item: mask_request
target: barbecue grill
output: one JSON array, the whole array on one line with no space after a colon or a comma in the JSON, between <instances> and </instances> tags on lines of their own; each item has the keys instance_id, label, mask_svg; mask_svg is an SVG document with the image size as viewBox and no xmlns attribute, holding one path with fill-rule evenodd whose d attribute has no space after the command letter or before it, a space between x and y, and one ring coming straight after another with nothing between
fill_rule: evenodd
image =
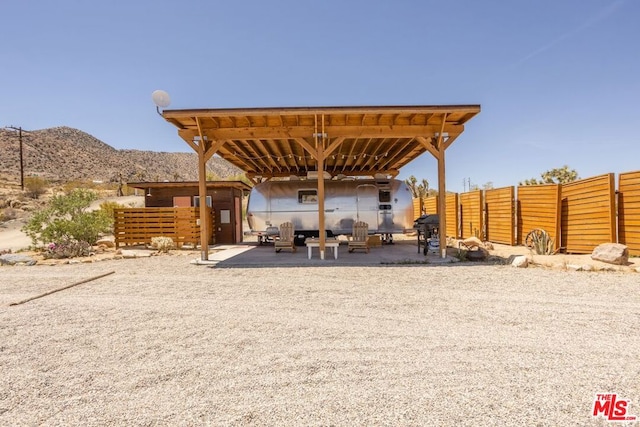
<instances>
[{"instance_id":1,"label":"barbecue grill","mask_svg":"<svg viewBox=\"0 0 640 427\"><path fill-rule=\"evenodd\" d=\"M434 249L439 249L439 216L436 214L426 214L421 216L414 221L413 227L418 233L418 254L422 245L423 248L423 254L427 255L429 248Z\"/></svg>"}]
</instances>

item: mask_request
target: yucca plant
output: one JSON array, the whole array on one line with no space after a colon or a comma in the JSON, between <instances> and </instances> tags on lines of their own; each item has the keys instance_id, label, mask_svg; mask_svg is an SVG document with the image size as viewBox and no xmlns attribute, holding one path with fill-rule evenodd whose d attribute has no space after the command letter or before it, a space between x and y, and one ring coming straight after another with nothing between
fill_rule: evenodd
<instances>
[{"instance_id":1,"label":"yucca plant","mask_svg":"<svg viewBox=\"0 0 640 427\"><path fill-rule=\"evenodd\" d=\"M554 250L554 241L545 230L541 229L535 229L530 232L527 236L526 241L528 247L534 250L536 254L541 255L548 255L553 254Z\"/></svg>"}]
</instances>

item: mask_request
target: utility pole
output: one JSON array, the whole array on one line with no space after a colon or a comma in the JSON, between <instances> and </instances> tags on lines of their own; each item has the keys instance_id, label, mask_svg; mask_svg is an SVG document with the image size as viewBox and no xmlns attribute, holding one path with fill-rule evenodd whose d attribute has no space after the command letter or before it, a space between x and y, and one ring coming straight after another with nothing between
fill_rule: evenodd
<instances>
[{"instance_id":1,"label":"utility pole","mask_svg":"<svg viewBox=\"0 0 640 427\"><path fill-rule=\"evenodd\" d=\"M24 191L24 170L23 153L23 149L22 134L23 130L22 127L8 126L5 128L9 129L18 130L19 144L20 169L20 180L21 190ZM27 133L29 132L27 131L23 131Z\"/></svg>"}]
</instances>

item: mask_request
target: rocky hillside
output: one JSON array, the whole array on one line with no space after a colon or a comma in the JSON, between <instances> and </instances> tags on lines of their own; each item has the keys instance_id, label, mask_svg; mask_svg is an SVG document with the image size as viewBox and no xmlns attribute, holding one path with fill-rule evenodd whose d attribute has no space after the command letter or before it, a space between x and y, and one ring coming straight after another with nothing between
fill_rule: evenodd
<instances>
[{"instance_id":1,"label":"rocky hillside","mask_svg":"<svg viewBox=\"0 0 640 427\"><path fill-rule=\"evenodd\" d=\"M82 131L67 127L57 127L23 133L23 160L25 177L36 175L53 182L66 182L75 180L116 181L121 173L123 181L184 181L197 180L197 155L193 153L176 153L130 150L118 150ZM17 133L9 130L0 129L0 184L19 183L20 175L19 144ZM212 158L207 167L208 171L222 178L242 174L241 170L221 158Z\"/></svg>"}]
</instances>

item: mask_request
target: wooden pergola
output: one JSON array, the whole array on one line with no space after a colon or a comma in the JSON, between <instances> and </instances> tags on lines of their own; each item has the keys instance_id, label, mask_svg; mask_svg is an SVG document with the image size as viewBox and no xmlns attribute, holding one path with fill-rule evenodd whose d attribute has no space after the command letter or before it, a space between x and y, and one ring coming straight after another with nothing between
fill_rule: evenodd
<instances>
[{"instance_id":1,"label":"wooden pergola","mask_svg":"<svg viewBox=\"0 0 640 427\"><path fill-rule=\"evenodd\" d=\"M465 123L480 112L480 105L447 105L440 106L303 107L277 108L163 110L162 116L177 127L179 136L199 155L199 191L202 198L206 193L206 162L215 154L244 170L248 177L256 182L274 177L307 176L313 172L320 178L325 174L351 176L397 175L402 167L427 151L437 159L440 213L446 212L445 151L463 132ZM201 203L202 260L208 260L208 246L206 242L206 206ZM320 230L324 230L324 179L317 179ZM324 260L325 238L324 233L320 233L320 255ZM446 230L446 216L442 213L439 217L441 234ZM446 243L441 246L441 256L446 257Z\"/></svg>"}]
</instances>

